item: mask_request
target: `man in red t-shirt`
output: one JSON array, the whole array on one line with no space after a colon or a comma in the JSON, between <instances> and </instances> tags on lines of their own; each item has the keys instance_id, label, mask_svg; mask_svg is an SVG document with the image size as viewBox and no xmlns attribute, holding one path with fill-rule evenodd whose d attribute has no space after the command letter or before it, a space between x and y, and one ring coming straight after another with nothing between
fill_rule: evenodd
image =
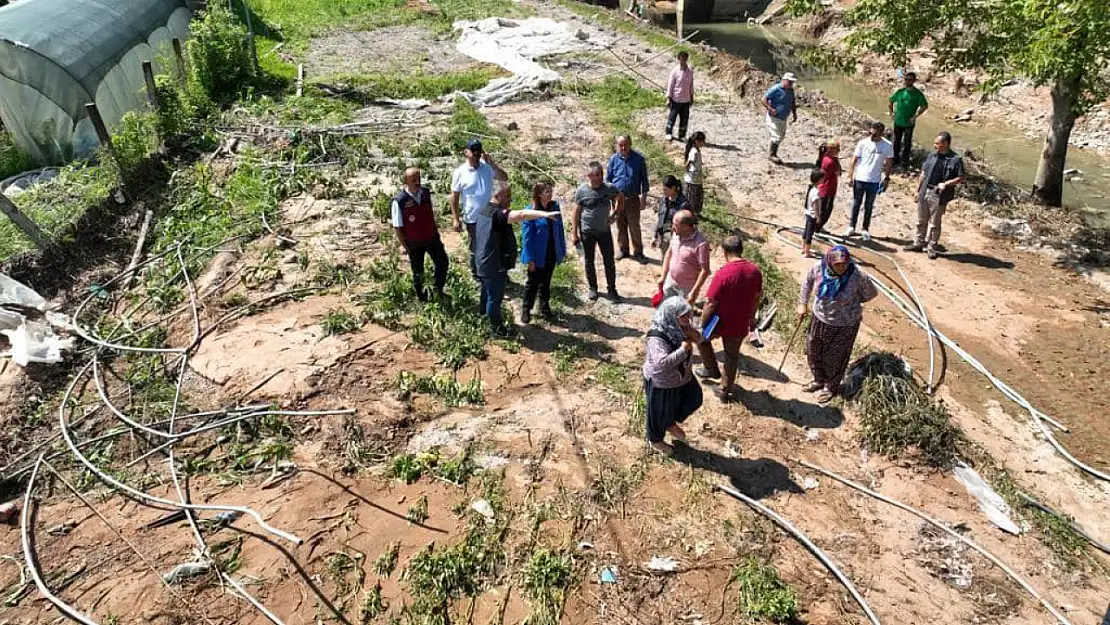
<instances>
[{"instance_id":1,"label":"man in red t-shirt","mask_svg":"<svg viewBox=\"0 0 1110 625\"><path fill-rule=\"evenodd\" d=\"M715 273L707 292L707 303L702 312L703 323L708 324L716 314L719 320L709 340L703 339L698 345L703 364L694 371L699 378L722 379L715 394L723 402L734 401L733 386L737 373L741 345L752 327L762 289L762 277L760 269L754 264L742 258L743 244L739 235L731 235L724 240L723 247L727 263ZM722 378L711 339L721 337L724 350L724 374Z\"/></svg>"}]
</instances>

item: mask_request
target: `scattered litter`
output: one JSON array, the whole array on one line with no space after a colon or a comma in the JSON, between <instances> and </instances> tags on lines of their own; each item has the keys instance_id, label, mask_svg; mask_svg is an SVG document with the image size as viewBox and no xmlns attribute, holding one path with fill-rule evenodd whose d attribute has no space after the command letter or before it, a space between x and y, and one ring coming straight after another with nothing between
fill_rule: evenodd
<instances>
[{"instance_id":1,"label":"scattered litter","mask_svg":"<svg viewBox=\"0 0 1110 625\"><path fill-rule=\"evenodd\" d=\"M495 513L489 501L485 499L480 499L473 502L470 507L473 510L491 522L495 521Z\"/></svg>"},{"instance_id":2,"label":"scattered litter","mask_svg":"<svg viewBox=\"0 0 1110 625\"><path fill-rule=\"evenodd\" d=\"M163 575L163 581L169 584L179 583L193 577L206 573L210 568L210 564L205 561L186 563L178 565L167 573Z\"/></svg>"},{"instance_id":3,"label":"scattered litter","mask_svg":"<svg viewBox=\"0 0 1110 625\"><path fill-rule=\"evenodd\" d=\"M617 583L617 571L616 567L612 565L609 565L602 568L600 572L600 581L604 584L613 584Z\"/></svg>"},{"instance_id":4,"label":"scattered litter","mask_svg":"<svg viewBox=\"0 0 1110 625\"><path fill-rule=\"evenodd\" d=\"M579 542L577 546L578 550L590 550L594 549L594 545L587 541Z\"/></svg>"},{"instance_id":5,"label":"scattered litter","mask_svg":"<svg viewBox=\"0 0 1110 625\"><path fill-rule=\"evenodd\" d=\"M47 530L48 533L55 536L62 536L66 535L76 528L78 524L77 521L71 519L63 523L53 527Z\"/></svg>"},{"instance_id":6,"label":"scattered litter","mask_svg":"<svg viewBox=\"0 0 1110 625\"><path fill-rule=\"evenodd\" d=\"M805 435L807 441L812 442L816 442L820 439L820 434L819 430L815 429L807 429Z\"/></svg>"},{"instance_id":7,"label":"scattered litter","mask_svg":"<svg viewBox=\"0 0 1110 625\"><path fill-rule=\"evenodd\" d=\"M225 525L232 523L242 516L242 512L236 511L225 511L217 514L212 520L216 523Z\"/></svg>"},{"instance_id":8,"label":"scattered litter","mask_svg":"<svg viewBox=\"0 0 1110 625\"><path fill-rule=\"evenodd\" d=\"M733 458L740 457L741 453L740 447L734 444L731 439L727 439L725 443L725 453L726 457Z\"/></svg>"},{"instance_id":9,"label":"scattered litter","mask_svg":"<svg viewBox=\"0 0 1110 625\"><path fill-rule=\"evenodd\" d=\"M646 568L651 571L658 572L673 572L677 570L678 563L674 558L670 557L653 556L651 561L646 564Z\"/></svg>"},{"instance_id":10,"label":"scattered litter","mask_svg":"<svg viewBox=\"0 0 1110 625\"><path fill-rule=\"evenodd\" d=\"M801 485L803 489L807 491L816 489L819 485L819 481L817 479L810 476L803 479Z\"/></svg>"},{"instance_id":11,"label":"scattered litter","mask_svg":"<svg viewBox=\"0 0 1110 625\"><path fill-rule=\"evenodd\" d=\"M704 556L711 551L714 543L711 541L696 541L693 551L695 556L699 558Z\"/></svg>"},{"instance_id":12,"label":"scattered litter","mask_svg":"<svg viewBox=\"0 0 1110 625\"><path fill-rule=\"evenodd\" d=\"M55 167L45 168L24 172L0 181L0 193L2 193L10 198L14 198L34 186L48 181L56 177L59 173L59 169Z\"/></svg>"},{"instance_id":13,"label":"scattered litter","mask_svg":"<svg viewBox=\"0 0 1110 625\"><path fill-rule=\"evenodd\" d=\"M968 492L977 502L981 510L992 523L1004 531L1018 536L1022 531L1011 518L1012 511L1009 506L997 492L987 484L977 472L966 465L962 464L953 469L954 477L966 488Z\"/></svg>"},{"instance_id":14,"label":"scattered litter","mask_svg":"<svg viewBox=\"0 0 1110 625\"><path fill-rule=\"evenodd\" d=\"M478 21L457 21L453 28L461 33L456 47L459 52L478 61L497 65L513 73L512 77L495 79L479 90L461 95L474 104L496 106L506 103L526 91L534 91L560 80L559 73L539 64L533 59L606 44L580 36L581 31L547 18L532 18L521 20L509 20L498 18L490 18Z\"/></svg>"},{"instance_id":15,"label":"scattered litter","mask_svg":"<svg viewBox=\"0 0 1110 625\"><path fill-rule=\"evenodd\" d=\"M406 110L417 110L426 108L432 104L431 100L417 98L411 99L378 98L374 100L374 104L394 106Z\"/></svg>"},{"instance_id":16,"label":"scattered litter","mask_svg":"<svg viewBox=\"0 0 1110 625\"><path fill-rule=\"evenodd\" d=\"M17 525L19 518L19 506L16 500L0 505L0 522L12 525Z\"/></svg>"},{"instance_id":17,"label":"scattered litter","mask_svg":"<svg viewBox=\"0 0 1110 625\"><path fill-rule=\"evenodd\" d=\"M17 364L24 367L31 363L59 363L62 359L62 352L73 348L75 340L71 338L63 338L55 333L55 328L65 331L71 327L69 318L65 315L48 311L48 302L34 290L5 275L0 273L0 333L6 336L11 345L11 350L0 354L0 356L9 356ZM45 321L29 320L27 314L37 318L40 314Z\"/></svg>"}]
</instances>

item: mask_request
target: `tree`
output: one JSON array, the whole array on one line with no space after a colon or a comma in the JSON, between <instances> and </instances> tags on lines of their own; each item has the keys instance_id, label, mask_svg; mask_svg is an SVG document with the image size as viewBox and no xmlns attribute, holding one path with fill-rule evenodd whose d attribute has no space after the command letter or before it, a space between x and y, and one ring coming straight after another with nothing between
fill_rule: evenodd
<instances>
[{"instance_id":1,"label":"tree","mask_svg":"<svg viewBox=\"0 0 1110 625\"><path fill-rule=\"evenodd\" d=\"M1069 138L1076 120L1110 94L1110 0L860 0L845 13L844 22L854 30L845 41L851 51L868 51L888 56L894 64L905 65L909 51L927 42L936 51L936 67L942 71L977 69L984 71L988 78L980 89L990 94L1011 78L1023 77L1036 86L1050 86L1053 112L1032 192L1037 200L1053 206L1061 206L1065 165ZM787 9L795 15L819 12L824 8L820 0L788 0Z\"/></svg>"}]
</instances>

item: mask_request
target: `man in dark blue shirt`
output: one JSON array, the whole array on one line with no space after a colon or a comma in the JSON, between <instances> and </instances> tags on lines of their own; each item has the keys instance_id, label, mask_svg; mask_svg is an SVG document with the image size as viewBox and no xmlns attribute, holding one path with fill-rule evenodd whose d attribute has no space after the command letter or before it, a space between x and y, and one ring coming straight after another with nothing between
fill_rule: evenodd
<instances>
[{"instance_id":1,"label":"man in dark blue shirt","mask_svg":"<svg viewBox=\"0 0 1110 625\"><path fill-rule=\"evenodd\" d=\"M648 259L644 256L640 223L641 208L647 205L647 194L649 189L648 172L645 158L638 152L631 149L631 140L628 136L622 135L616 139L617 151L610 159L606 168L605 181L616 187L624 196L624 206L617 216L618 242L620 253L618 260L628 258L631 244L632 257L641 263L646 263Z\"/></svg>"}]
</instances>

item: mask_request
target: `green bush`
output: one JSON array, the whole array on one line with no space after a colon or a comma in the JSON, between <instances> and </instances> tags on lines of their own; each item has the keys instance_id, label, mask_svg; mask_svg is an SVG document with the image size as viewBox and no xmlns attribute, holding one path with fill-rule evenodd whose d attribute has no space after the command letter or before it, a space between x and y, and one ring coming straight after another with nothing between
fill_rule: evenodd
<instances>
[{"instance_id":1,"label":"green bush","mask_svg":"<svg viewBox=\"0 0 1110 625\"><path fill-rule=\"evenodd\" d=\"M797 616L797 599L795 591L781 578L773 566L754 557L750 557L733 569L732 580L741 584L738 602L738 611L747 618L782 623L789 622Z\"/></svg>"},{"instance_id":2,"label":"green bush","mask_svg":"<svg viewBox=\"0 0 1110 625\"><path fill-rule=\"evenodd\" d=\"M202 18L193 22L191 36L187 43L191 77L211 100L218 103L232 102L244 89L254 82L246 30L232 14L220 3L210 3Z\"/></svg>"},{"instance_id":3,"label":"green bush","mask_svg":"<svg viewBox=\"0 0 1110 625\"><path fill-rule=\"evenodd\" d=\"M153 113L131 111L124 114L112 138L112 142L121 176L126 178L133 174L149 157L159 146L158 119Z\"/></svg>"}]
</instances>

